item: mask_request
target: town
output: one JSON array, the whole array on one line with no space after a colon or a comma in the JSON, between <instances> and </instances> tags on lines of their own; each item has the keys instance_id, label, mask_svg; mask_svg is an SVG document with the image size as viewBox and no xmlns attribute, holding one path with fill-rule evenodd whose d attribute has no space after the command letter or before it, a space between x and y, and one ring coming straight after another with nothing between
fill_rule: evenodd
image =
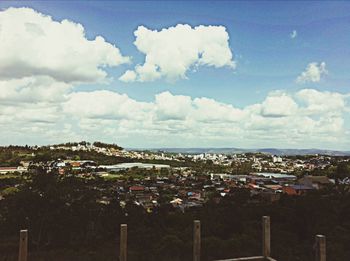
<instances>
[{"instance_id":1,"label":"town","mask_svg":"<svg viewBox=\"0 0 350 261\"><path fill-rule=\"evenodd\" d=\"M99 202L108 205L115 195L122 207L131 204L142 207L145 211L149 213L155 210L161 205L169 205L174 210L184 211L190 208L200 207L209 200L219 203L222 198L234 198L238 191L245 191L250 194L247 200L252 202L261 200L271 202L279 200L282 194L300 196L313 191L323 190L339 184L350 185L349 169L339 167L350 163L350 157L343 156L339 157L323 155L285 156L256 153L234 154L195 154L126 150L116 145L97 142L80 142L38 147L11 147L3 148L3 154L10 149L13 156L22 151L22 156L17 159L18 165L14 166L13 161L10 165L0 167L0 173L2 182L0 196L3 200L13 189L13 183L6 184L6 178L18 177L27 173L35 173L39 168L48 173L57 173L63 176L73 176L85 179L98 178L107 182L108 186L97 189L102 190ZM115 194L102 192L114 190ZM114 159L114 164L105 164Z\"/></svg>"},{"instance_id":2,"label":"town","mask_svg":"<svg viewBox=\"0 0 350 261\"><path fill-rule=\"evenodd\" d=\"M31 260L117 260L118 253L115 249L115 241L119 236L118 225L128 223L128 260L191 260L192 221L199 218L203 224L203 260L207 261L235 256L248 256L258 252L261 248L259 240L255 240L261 228L259 221L263 215L271 216L273 224L274 256L281 260L288 260L290 251L299 251L303 260L311 260L310 253L303 249L312 249L314 233L322 233L327 236L328 248L338 253L333 255L341 258L348 253L343 246L347 242L348 206L350 191L350 157L345 155L308 154L302 155L286 155L258 152L228 153L171 151L163 149L149 150L125 149L115 144L85 141L43 146L6 146L0 148L0 225L1 229L0 248L5 260L15 260L18 241L17 232L24 228L29 230L30 238L29 246ZM291 235L293 241L288 241L286 234ZM337 241L339 234L346 239Z\"/></svg>"}]
</instances>

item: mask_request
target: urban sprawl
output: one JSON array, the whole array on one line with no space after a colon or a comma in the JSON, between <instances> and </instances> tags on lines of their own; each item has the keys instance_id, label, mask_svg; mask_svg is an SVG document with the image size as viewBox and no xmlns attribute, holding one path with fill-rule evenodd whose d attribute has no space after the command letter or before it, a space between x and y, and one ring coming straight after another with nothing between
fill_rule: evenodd
<instances>
[{"instance_id":1,"label":"urban sprawl","mask_svg":"<svg viewBox=\"0 0 350 261\"><path fill-rule=\"evenodd\" d=\"M222 154L208 153L196 154L126 150L110 144L81 142L41 147L25 147L26 152L25 160L21 160L17 166L0 166L0 176L7 176L23 175L40 169L48 173L50 172L65 176L73 175L84 179L99 178L108 182L108 187L95 189L112 191L116 193L102 193L99 202L107 205L115 196L122 207L131 204L142 207L148 212L152 212L162 205L168 205L174 210L185 211L190 208L200 207L210 199L218 203L223 197L235 197L237 191L247 191L250 202L259 201L266 201L271 202L279 200L283 194L299 196L319 190L334 186L339 183L350 185L350 181L346 176L338 175L337 165L344 163L348 163L350 158L345 156L341 157L322 155L284 156L256 153L232 154ZM78 154L83 152L85 156L91 153L112 159L119 159L120 163L108 164L104 161L100 162L93 158L81 158ZM44 147L47 154L60 152L60 155L67 155L63 158L52 158L44 160L37 156L42 152ZM1 190L0 199L6 198L6 187Z\"/></svg>"}]
</instances>

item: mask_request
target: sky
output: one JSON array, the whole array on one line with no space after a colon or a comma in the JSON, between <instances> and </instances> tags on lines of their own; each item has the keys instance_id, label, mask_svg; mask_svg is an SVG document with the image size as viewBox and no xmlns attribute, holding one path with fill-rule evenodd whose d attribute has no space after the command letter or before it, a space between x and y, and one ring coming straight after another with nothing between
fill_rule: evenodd
<instances>
[{"instance_id":1,"label":"sky","mask_svg":"<svg viewBox=\"0 0 350 261\"><path fill-rule=\"evenodd\" d=\"M350 151L350 2L302 1L276 2L248 1L16 1L0 1L0 144L48 144L84 140L116 143L124 147L142 148L169 147L317 148Z\"/></svg>"}]
</instances>

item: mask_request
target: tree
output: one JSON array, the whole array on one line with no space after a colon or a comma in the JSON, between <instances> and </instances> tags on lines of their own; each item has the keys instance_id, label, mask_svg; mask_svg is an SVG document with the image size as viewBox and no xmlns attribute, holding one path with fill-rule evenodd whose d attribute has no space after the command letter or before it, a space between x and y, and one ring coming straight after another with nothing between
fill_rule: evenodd
<instances>
[{"instance_id":1,"label":"tree","mask_svg":"<svg viewBox=\"0 0 350 261\"><path fill-rule=\"evenodd\" d=\"M350 176L350 169L348 163L344 162L340 162L337 166L336 170L334 174L334 178L335 178L337 185L339 182L339 180L343 179Z\"/></svg>"}]
</instances>

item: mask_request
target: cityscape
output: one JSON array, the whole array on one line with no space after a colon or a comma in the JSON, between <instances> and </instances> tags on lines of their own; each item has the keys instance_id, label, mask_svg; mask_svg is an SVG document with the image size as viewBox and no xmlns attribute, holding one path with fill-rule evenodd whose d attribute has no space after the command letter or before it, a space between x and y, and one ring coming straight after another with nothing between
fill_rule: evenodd
<instances>
[{"instance_id":1,"label":"cityscape","mask_svg":"<svg viewBox=\"0 0 350 261\"><path fill-rule=\"evenodd\" d=\"M115 226L119 223L131 224L130 236L136 243L128 242L132 250L125 251L125 255L137 260L143 259L140 255L153 259L165 255L166 260L173 260L169 254L173 252L183 236L163 235L167 247L158 249L159 245L150 243L145 249L137 243L140 235L134 234L142 231L144 222L151 222L154 218L158 223L145 225L151 234L174 233L162 228L165 222L172 222L178 232L188 229L189 222L183 228L180 221L184 218L200 217L205 220L215 217L221 222L203 223L209 226L223 226L229 216L231 221L250 224L258 231L257 222L245 215L256 213L273 213L274 220L290 212L292 219L288 222L287 216L279 221L291 228L289 223L296 219L307 220L317 218L316 226L327 233L331 239L338 236L338 232L329 232L333 228L328 225L326 231L318 222L327 220L339 210L336 206L346 204L350 191L350 155L329 155L336 153L347 154L339 151L328 154L278 155L259 152L233 153L192 153L158 149L146 150L125 149L116 144L80 141L46 146L6 146L0 148L1 165L0 170L1 189L0 200L4 233L8 234L19 225L32 228L30 248L35 259L54 257L58 260L71 260L82 257L100 260L117 259L117 251L111 252L112 246L107 245L115 241L107 238L107 244L102 247L98 242L101 235L108 238L118 232ZM257 245L232 252L233 242L227 250L218 252L215 248L210 251L210 244L225 245L225 240L215 232L217 238L204 241L204 250L209 251L203 259L222 258L236 254L247 256L257 252ZM79 250L64 250L64 254L55 252L48 240L53 236L54 242L62 247L87 247L90 252L84 254ZM176 253L175 260L188 260L189 249L184 242L180 245L185 249ZM15 257L10 243L2 246L7 258ZM241 242L253 240L250 234L234 234ZM71 234L72 224L77 229L87 229L91 234ZM310 238L305 238L299 242L299 249L311 244ZM303 237L306 227L311 227L307 221L296 233ZM90 238L90 243L78 243L73 239L77 238ZM62 222L70 222L58 231L56 226ZM347 224L346 212L338 217ZM43 244L48 244L43 253L37 248ZM222 216L216 216L222 211L235 211L231 214L227 213ZM320 211L325 215L324 220L318 217ZM294 248L297 242L288 245L289 249ZM62 244L67 235L72 239ZM16 245L16 237L12 237L11 243ZM284 259L288 254L276 253ZM314 206L324 201L315 211ZM280 245L286 245L285 241L281 238ZM281 227L278 233L287 233ZM243 229L235 226L236 233ZM121 247L119 259L123 256ZM335 206L326 212L327 207ZM114 227L114 231L110 231L110 226ZM55 230L50 232L49 227ZM119 221L113 222L111 218ZM306 210L302 206L310 208Z\"/></svg>"},{"instance_id":2,"label":"cityscape","mask_svg":"<svg viewBox=\"0 0 350 261\"><path fill-rule=\"evenodd\" d=\"M350 261L350 255L350 22L350 1L336 1L134 0L85 1L81 0L1 0L0 5L0 261L262 261Z\"/></svg>"},{"instance_id":3,"label":"cityscape","mask_svg":"<svg viewBox=\"0 0 350 261\"><path fill-rule=\"evenodd\" d=\"M151 212L158 207L160 203L184 210L191 207L199 207L214 196L218 202L220 198L234 196L236 190L246 189L254 199L272 201L278 200L282 194L293 195L302 195L313 191L333 187L337 184L350 185L349 170L342 172L338 170L339 166L350 165L350 156L308 155L300 156L281 156L258 153L234 154L189 154L126 150L116 145L97 142L79 142L41 147L8 147L3 149L22 156L25 160L15 159L20 165L0 167L0 172L4 178L16 177L24 173L37 171L39 167L46 173L56 172L61 176L70 175L82 178L98 177L108 181L113 181L113 186L109 186L107 190L114 189L118 195L118 200L121 206L128 204L135 204L143 207L146 211ZM79 152L101 154L100 162L96 161L95 156L80 159ZM114 199L102 196L98 201L108 204ZM109 160L102 157L114 158L114 164L106 164ZM3 192L4 196L10 188L4 187ZM61 154L63 158L56 155Z\"/></svg>"}]
</instances>

